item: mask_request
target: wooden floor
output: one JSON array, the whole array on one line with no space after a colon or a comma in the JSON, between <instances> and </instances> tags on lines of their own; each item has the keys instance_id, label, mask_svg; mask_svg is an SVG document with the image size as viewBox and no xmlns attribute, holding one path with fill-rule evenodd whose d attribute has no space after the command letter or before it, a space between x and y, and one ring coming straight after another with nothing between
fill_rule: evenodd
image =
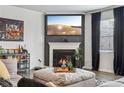
<instances>
[{"instance_id":1,"label":"wooden floor","mask_svg":"<svg viewBox=\"0 0 124 93\"><path fill-rule=\"evenodd\" d=\"M91 71L94 72L96 74L96 78L97 80L106 81L111 81L121 78L123 76L117 76L112 73L105 72L97 71ZM22 72L18 74L24 77L33 79L33 70L31 70L31 71L27 73L23 72L22 74Z\"/></svg>"},{"instance_id":2,"label":"wooden floor","mask_svg":"<svg viewBox=\"0 0 124 93\"><path fill-rule=\"evenodd\" d=\"M112 73L105 72L97 71L93 71L96 75L96 79L98 80L107 81L111 81L121 78L123 76L119 76Z\"/></svg>"}]
</instances>

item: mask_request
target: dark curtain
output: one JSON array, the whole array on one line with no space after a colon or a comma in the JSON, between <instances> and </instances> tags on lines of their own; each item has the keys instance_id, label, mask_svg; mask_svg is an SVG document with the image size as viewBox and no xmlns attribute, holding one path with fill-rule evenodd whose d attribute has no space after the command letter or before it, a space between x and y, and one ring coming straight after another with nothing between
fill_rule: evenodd
<instances>
[{"instance_id":1,"label":"dark curtain","mask_svg":"<svg viewBox=\"0 0 124 93\"><path fill-rule=\"evenodd\" d=\"M101 12L97 12L99 13L93 13L92 16L92 70L94 70L98 71L99 67L99 63L100 55L99 51L100 49L100 24L101 16Z\"/></svg>"},{"instance_id":2,"label":"dark curtain","mask_svg":"<svg viewBox=\"0 0 124 93\"><path fill-rule=\"evenodd\" d=\"M114 11L114 73L117 75L124 75L124 7L118 7L120 8L115 8Z\"/></svg>"}]
</instances>

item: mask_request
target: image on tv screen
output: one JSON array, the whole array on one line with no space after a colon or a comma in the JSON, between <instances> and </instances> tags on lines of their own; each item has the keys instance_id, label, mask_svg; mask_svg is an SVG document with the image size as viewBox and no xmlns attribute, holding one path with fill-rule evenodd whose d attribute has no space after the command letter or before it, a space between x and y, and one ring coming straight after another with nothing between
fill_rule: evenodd
<instances>
[{"instance_id":1,"label":"image on tv screen","mask_svg":"<svg viewBox=\"0 0 124 93\"><path fill-rule=\"evenodd\" d=\"M79 16L59 16L49 15L51 16L47 16L47 35L81 35L81 33L82 21L81 23L82 18L79 14Z\"/></svg>"}]
</instances>

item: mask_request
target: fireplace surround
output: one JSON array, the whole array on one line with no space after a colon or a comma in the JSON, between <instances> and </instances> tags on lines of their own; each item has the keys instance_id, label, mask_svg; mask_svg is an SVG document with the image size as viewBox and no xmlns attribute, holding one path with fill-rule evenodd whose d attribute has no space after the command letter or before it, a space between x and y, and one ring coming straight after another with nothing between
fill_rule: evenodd
<instances>
[{"instance_id":1,"label":"fireplace surround","mask_svg":"<svg viewBox=\"0 0 124 93\"><path fill-rule=\"evenodd\" d=\"M49 58L50 60L49 60L49 66L53 67L53 66L57 66L56 63L54 64L55 59L53 61L54 55L53 55L56 49L56 51L58 52L57 50L61 50L59 52L61 52L61 54L64 54L66 52L66 55L70 56L69 55L71 56L73 54L72 51L74 51L75 49L79 48L81 42L49 42L48 44L49 44ZM63 53L62 52L63 52ZM61 55L60 56L61 56Z\"/></svg>"}]
</instances>

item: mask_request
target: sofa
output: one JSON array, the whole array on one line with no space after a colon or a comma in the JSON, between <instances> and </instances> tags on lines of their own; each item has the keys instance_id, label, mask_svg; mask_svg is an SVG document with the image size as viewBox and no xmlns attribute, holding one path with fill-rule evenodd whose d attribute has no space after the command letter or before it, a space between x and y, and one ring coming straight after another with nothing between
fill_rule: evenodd
<instances>
[{"instance_id":1,"label":"sofa","mask_svg":"<svg viewBox=\"0 0 124 93\"><path fill-rule=\"evenodd\" d=\"M113 81L109 81L98 86L101 87L124 87L124 77L121 78Z\"/></svg>"},{"instance_id":2,"label":"sofa","mask_svg":"<svg viewBox=\"0 0 124 93\"><path fill-rule=\"evenodd\" d=\"M8 71L10 75L10 81L9 79L10 83L13 83L11 84L15 87L17 87L18 80L19 81L22 77L21 76L17 74L17 59L15 58L9 58L5 59L1 59L1 60L5 65L8 70Z\"/></svg>"}]
</instances>

